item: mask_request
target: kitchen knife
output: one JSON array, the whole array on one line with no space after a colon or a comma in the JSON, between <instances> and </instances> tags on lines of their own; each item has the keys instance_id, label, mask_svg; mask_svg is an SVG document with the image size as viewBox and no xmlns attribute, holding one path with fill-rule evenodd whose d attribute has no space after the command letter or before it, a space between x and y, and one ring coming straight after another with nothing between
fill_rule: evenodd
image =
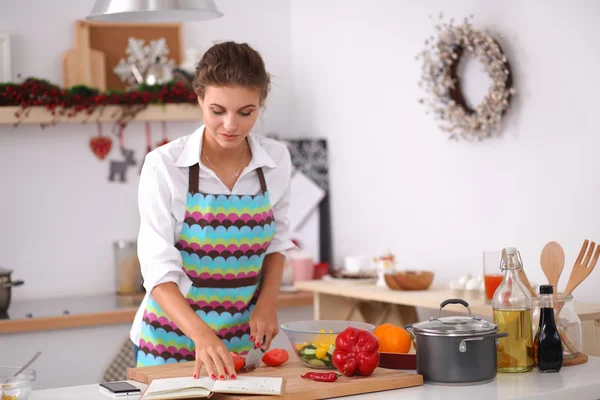
<instances>
[{"instance_id":1,"label":"kitchen knife","mask_svg":"<svg viewBox=\"0 0 600 400\"><path fill-rule=\"evenodd\" d=\"M253 347L246 355L244 368L243 366L242 370L246 372L250 372L259 367L262 362L262 358L265 352L261 347ZM266 334L263 338L261 345L265 343L266 339Z\"/></svg>"}]
</instances>

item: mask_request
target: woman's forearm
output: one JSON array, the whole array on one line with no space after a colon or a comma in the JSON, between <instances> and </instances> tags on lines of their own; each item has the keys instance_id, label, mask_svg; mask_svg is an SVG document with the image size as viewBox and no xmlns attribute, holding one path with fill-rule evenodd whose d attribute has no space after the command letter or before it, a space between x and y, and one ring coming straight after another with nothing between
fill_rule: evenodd
<instances>
[{"instance_id":1,"label":"woman's forearm","mask_svg":"<svg viewBox=\"0 0 600 400\"><path fill-rule=\"evenodd\" d=\"M179 290L178 286L173 282L166 282L154 287L152 291L152 295L160 307L167 315L183 332L187 337L194 341L204 335L205 335L213 330L199 317L195 313Z\"/></svg>"},{"instance_id":2,"label":"woman's forearm","mask_svg":"<svg viewBox=\"0 0 600 400\"><path fill-rule=\"evenodd\" d=\"M257 306L262 304L275 305L280 289L284 266L285 256L280 253L272 253L265 256L263 263L262 270L263 275L262 279L260 295L257 302Z\"/></svg>"}]
</instances>

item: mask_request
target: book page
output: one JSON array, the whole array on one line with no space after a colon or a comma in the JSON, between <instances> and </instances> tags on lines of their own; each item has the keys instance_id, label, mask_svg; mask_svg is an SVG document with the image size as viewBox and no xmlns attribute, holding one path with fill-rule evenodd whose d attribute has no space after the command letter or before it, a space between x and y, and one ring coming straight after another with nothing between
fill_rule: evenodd
<instances>
[{"instance_id":1,"label":"book page","mask_svg":"<svg viewBox=\"0 0 600 400\"><path fill-rule=\"evenodd\" d=\"M145 393L144 398L161 394L172 393L180 391L187 391L192 388L202 389L208 393L212 391L215 382L210 377L203 377L196 379L192 377L180 377L178 378L172 378L156 379L152 380Z\"/></svg>"},{"instance_id":2,"label":"book page","mask_svg":"<svg viewBox=\"0 0 600 400\"><path fill-rule=\"evenodd\" d=\"M270 377L238 376L235 380L215 381L212 390L215 393L239 393L274 395L282 394L283 378L277 377Z\"/></svg>"}]
</instances>

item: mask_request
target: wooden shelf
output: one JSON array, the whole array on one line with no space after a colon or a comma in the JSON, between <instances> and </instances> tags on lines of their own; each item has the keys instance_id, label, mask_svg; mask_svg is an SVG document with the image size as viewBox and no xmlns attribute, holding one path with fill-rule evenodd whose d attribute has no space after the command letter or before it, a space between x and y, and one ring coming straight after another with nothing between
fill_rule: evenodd
<instances>
[{"instance_id":1,"label":"wooden shelf","mask_svg":"<svg viewBox=\"0 0 600 400\"><path fill-rule=\"evenodd\" d=\"M199 106L190 104L169 104L165 105L150 105L145 109L137 114L133 121L146 121L150 122L171 121L201 121L201 112ZM91 116L84 112L79 113L76 117L69 118L65 116L56 121L57 124L62 123L76 123L115 122L122 112L122 106L108 106L100 111L95 111ZM29 115L25 118L21 120L20 124L52 124L54 116L44 107L32 107L29 111ZM7 124L12 125L17 123L18 119L14 114L20 110L20 107L13 106L7 107L0 107L0 124Z\"/></svg>"}]
</instances>

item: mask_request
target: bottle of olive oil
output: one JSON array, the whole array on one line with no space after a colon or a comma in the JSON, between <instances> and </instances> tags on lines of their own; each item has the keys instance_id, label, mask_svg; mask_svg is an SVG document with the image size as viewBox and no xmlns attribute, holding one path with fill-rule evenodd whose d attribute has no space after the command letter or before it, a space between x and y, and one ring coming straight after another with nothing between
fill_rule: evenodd
<instances>
[{"instance_id":1,"label":"bottle of olive oil","mask_svg":"<svg viewBox=\"0 0 600 400\"><path fill-rule=\"evenodd\" d=\"M524 267L519 252L514 248L508 247L502 250L502 259L499 267L504 274L503 281L495 292L492 303L494 317L494 321L498 324L499 332L507 332L509 336L498 339L497 354L498 372L505 372L510 373L531 371L534 367L533 350L532 315L532 299L519 277L518 272Z\"/></svg>"}]
</instances>

